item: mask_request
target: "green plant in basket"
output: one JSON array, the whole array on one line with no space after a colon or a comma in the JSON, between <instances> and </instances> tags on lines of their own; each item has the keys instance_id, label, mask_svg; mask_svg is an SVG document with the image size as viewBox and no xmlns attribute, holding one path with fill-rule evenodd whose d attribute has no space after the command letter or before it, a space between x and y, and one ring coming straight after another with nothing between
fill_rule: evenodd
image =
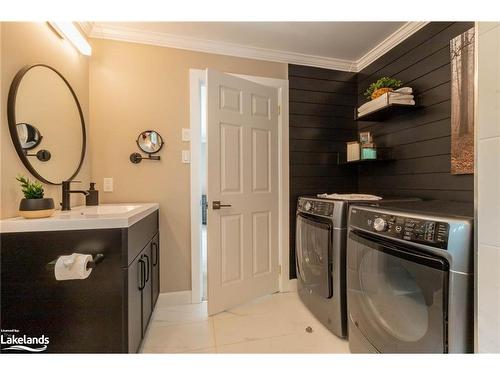
<instances>
[{"instance_id":1,"label":"green plant in basket","mask_svg":"<svg viewBox=\"0 0 500 375\"><path fill-rule=\"evenodd\" d=\"M44 189L41 183L37 181L33 181L22 175L18 175L16 178L20 183L24 197L20 202L19 207L19 212L21 216L27 219L36 219L45 218L51 216L55 211L53 198L44 198Z\"/></svg>"},{"instance_id":2,"label":"green plant in basket","mask_svg":"<svg viewBox=\"0 0 500 375\"><path fill-rule=\"evenodd\" d=\"M370 85L364 94L366 98L371 99L375 99L380 96L388 92L394 91L394 89L401 87L402 83L401 81L393 78L387 77L383 77L378 80Z\"/></svg>"},{"instance_id":3,"label":"green plant in basket","mask_svg":"<svg viewBox=\"0 0 500 375\"><path fill-rule=\"evenodd\" d=\"M44 191L43 187L41 183L37 181L31 181L26 177L21 175L16 177L16 180L20 182L23 194L26 199L40 199L44 197Z\"/></svg>"}]
</instances>

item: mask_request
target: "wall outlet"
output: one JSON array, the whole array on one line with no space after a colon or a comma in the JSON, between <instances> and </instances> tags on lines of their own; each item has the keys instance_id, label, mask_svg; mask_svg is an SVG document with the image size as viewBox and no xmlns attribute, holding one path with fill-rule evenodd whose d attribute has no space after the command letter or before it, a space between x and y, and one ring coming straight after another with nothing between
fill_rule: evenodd
<instances>
[{"instance_id":1,"label":"wall outlet","mask_svg":"<svg viewBox=\"0 0 500 375\"><path fill-rule=\"evenodd\" d=\"M103 191L106 192L113 192L113 178L104 178L103 181Z\"/></svg>"},{"instance_id":2,"label":"wall outlet","mask_svg":"<svg viewBox=\"0 0 500 375\"><path fill-rule=\"evenodd\" d=\"M190 151L188 150L183 150L182 153L182 163L190 163Z\"/></svg>"},{"instance_id":3,"label":"wall outlet","mask_svg":"<svg viewBox=\"0 0 500 375\"><path fill-rule=\"evenodd\" d=\"M189 128L182 128L182 141L189 142L191 139L191 129Z\"/></svg>"}]
</instances>

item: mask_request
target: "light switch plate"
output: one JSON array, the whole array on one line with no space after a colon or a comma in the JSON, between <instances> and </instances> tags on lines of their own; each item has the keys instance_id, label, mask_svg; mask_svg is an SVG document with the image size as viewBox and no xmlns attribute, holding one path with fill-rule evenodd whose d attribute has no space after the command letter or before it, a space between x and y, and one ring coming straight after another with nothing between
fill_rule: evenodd
<instances>
[{"instance_id":1,"label":"light switch plate","mask_svg":"<svg viewBox=\"0 0 500 375\"><path fill-rule=\"evenodd\" d=\"M189 142L191 139L191 129L187 128L182 128L182 141Z\"/></svg>"},{"instance_id":2,"label":"light switch plate","mask_svg":"<svg viewBox=\"0 0 500 375\"><path fill-rule=\"evenodd\" d=\"M190 151L188 150L183 150L182 153L182 163L190 163Z\"/></svg>"},{"instance_id":3,"label":"light switch plate","mask_svg":"<svg viewBox=\"0 0 500 375\"><path fill-rule=\"evenodd\" d=\"M103 181L103 191L106 192L112 192L113 190L113 178L104 178Z\"/></svg>"}]
</instances>

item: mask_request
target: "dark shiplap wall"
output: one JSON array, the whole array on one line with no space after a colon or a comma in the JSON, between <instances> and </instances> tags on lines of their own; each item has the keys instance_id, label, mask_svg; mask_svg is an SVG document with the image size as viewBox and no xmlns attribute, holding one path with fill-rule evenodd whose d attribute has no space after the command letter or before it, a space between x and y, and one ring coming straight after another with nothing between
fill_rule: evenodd
<instances>
[{"instance_id":1,"label":"dark shiplap wall","mask_svg":"<svg viewBox=\"0 0 500 375\"><path fill-rule=\"evenodd\" d=\"M358 106L366 101L362 94L370 83L383 76L391 76L402 80L405 86L411 86L418 95L421 108L388 119L380 123L358 122L359 131L368 130L372 132L377 146L393 147L393 155L397 160L391 163L366 166L360 166L358 172L358 187L360 192L364 192L385 195L416 196L426 199L437 199L467 201L473 201L473 175L450 175L450 121L451 105L449 44L451 39L475 25L468 22L447 23L443 22L432 22L381 57L358 74Z\"/></svg>"},{"instance_id":2,"label":"dark shiplap wall","mask_svg":"<svg viewBox=\"0 0 500 375\"><path fill-rule=\"evenodd\" d=\"M356 123L352 120L357 98L356 74L338 71L294 65L289 65L289 70L290 154L290 277L295 279L295 215L297 199L300 195L313 195L326 192L351 192L357 190L357 170L352 167L338 166L337 161L339 152L345 152L345 142L356 137Z\"/></svg>"},{"instance_id":3,"label":"dark shiplap wall","mask_svg":"<svg viewBox=\"0 0 500 375\"><path fill-rule=\"evenodd\" d=\"M473 175L450 175L450 112L450 68L449 43L452 38L474 26L472 22L432 22L391 50L357 74L302 66L289 65L290 105L290 276L295 279L295 210L298 196L326 192L360 192L386 195L417 196L426 199L437 199L467 201L473 201ZM421 107L379 123L371 122L353 122L354 106L362 104L365 100L362 94L369 84L382 76L393 76L402 80L404 84L413 87L419 97ZM358 129L371 131L378 146L393 147L393 155L397 160L390 163L355 167L337 165L338 152L345 152L345 142L357 138Z\"/></svg>"}]
</instances>

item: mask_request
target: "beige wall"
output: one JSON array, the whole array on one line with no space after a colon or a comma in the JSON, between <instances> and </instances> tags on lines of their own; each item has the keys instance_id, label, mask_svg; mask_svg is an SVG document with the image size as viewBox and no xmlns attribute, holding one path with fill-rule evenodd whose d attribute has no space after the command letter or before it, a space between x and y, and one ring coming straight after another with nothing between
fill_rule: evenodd
<instances>
[{"instance_id":1,"label":"beige wall","mask_svg":"<svg viewBox=\"0 0 500 375\"><path fill-rule=\"evenodd\" d=\"M88 139L86 160L77 179L82 181L85 188L90 180L97 182L102 202L159 202L161 211L160 228L162 239L162 292L190 289L190 236L189 165L181 163L181 150L189 148L189 143L181 142L181 128L189 128L189 68L203 69L209 68L227 72L287 79L287 64L274 63L136 44L92 39L93 54L90 59L81 55L65 41L58 38L45 23L2 23L0 25L1 107L0 145L1 167L0 218L16 216L19 200L23 197L14 176L21 173L31 177L18 158L9 135L6 110L8 91L15 74L26 64L45 63L59 70L71 84L79 99L87 124ZM148 129L158 130L167 143L160 153L162 160L158 162L145 161L135 166L129 160L130 153L138 151L135 142L138 132ZM45 185L46 197L53 197L56 203L60 202L60 186ZM114 177L115 192L103 193L102 187L102 177ZM82 198L76 195L74 203L82 203Z\"/></svg>"},{"instance_id":2,"label":"beige wall","mask_svg":"<svg viewBox=\"0 0 500 375\"><path fill-rule=\"evenodd\" d=\"M50 65L59 71L69 81L79 99L87 123L89 103L88 99L89 87L88 83L89 69L89 59L81 55L70 45L56 36L46 23L19 23L1 22L1 58L1 77L0 81L1 91L0 149L1 165L0 183L1 191L0 218L16 216L19 202L22 197L18 183L15 179L16 175L20 173L31 176L21 162L16 153L9 134L6 109L9 87L15 75L23 66L35 63L44 63ZM83 182L83 187L88 185L90 174L90 164L88 154L77 179ZM45 197L53 197L56 205L61 201L60 186L45 185ZM82 202L82 197L73 197L74 203Z\"/></svg>"},{"instance_id":3,"label":"beige wall","mask_svg":"<svg viewBox=\"0 0 500 375\"><path fill-rule=\"evenodd\" d=\"M287 79L287 65L152 46L104 40L92 40L93 52L90 64L90 131L89 146L92 157L92 177L101 191L103 177L113 177L115 187L112 193L100 192L101 202L160 202L160 228L162 256L161 265L161 291L166 292L190 289L190 186L189 164L181 164L181 150L189 150L189 143L181 141L181 128L189 128L189 68L202 69L211 68L219 71ZM140 132L149 129L158 130L167 145L160 151L161 161L147 161L134 165L129 160L129 155L137 150L135 139Z\"/></svg>"}]
</instances>

